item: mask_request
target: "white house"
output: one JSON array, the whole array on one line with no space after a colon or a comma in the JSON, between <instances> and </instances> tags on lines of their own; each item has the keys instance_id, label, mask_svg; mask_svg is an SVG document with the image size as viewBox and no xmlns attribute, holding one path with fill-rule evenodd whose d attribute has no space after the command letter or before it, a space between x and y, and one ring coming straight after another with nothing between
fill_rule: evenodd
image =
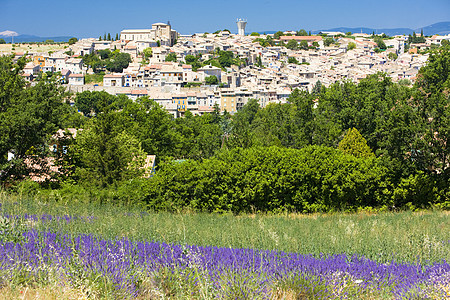
<instances>
[{"instance_id":1,"label":"white house","mask_svg":"<svg viewBox=\"0 0 450 300\"><path fill-rule=\"evenodd\" d=\"M38 65L36 65L32 62L28 62L30 63L27 63L23 70L25 74L38 75L40 71L40 66Z\"/></svg>"},{"instance_id":2,"label":"white house","mask_svg":"<svg viewBox=\"0 0 450 300\"><path fill-rule=\"evenodd\" d=\"M68 77L68 84L71 85L84 85L84 75L80 74L70 74Z\"/></svg>"},{"instance_id":3,"label":"white house","mask_svg":"<svg viewBox=\"0 0 450 300\"><path fill-rule=\"evenodd\" d=\"M107 86L120 87L124 86L124 75L122 74L108 74L103 76L103 86Z\"/></svg>"},{"instance_id":4,"label":"white house","mask_svg":"<svg viewBox=\"0 0 450 300\"><path fill-rule=\"evenodd\" d=\"M71 73L76 74L81 74L83 71L83 60L80 58L70 58L65 61L65 65L64 69L67 69L71 71Z\"/></svg>"}]
</instances>

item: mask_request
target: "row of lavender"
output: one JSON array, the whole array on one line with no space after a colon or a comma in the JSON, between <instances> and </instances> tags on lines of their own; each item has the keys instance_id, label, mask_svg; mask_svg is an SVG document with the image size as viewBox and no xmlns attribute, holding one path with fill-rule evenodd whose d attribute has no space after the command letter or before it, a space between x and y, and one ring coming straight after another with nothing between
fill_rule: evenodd
<instances>
[{"instance_id":1,"label":"row of lavender","mask_svg":"<svg viewBox=\"0 0 450 300\"><path fill-rule=\"evenodd\" d=\"M187 246L148 242L133 242L127 239L105 240L89 235L72 237L66 234L28 230L23 233L21 242L12 242L0 237L0 271L3 278L23 284L44 284L54 279L64 285L89 290L94 293L96 289L100 296L121 298L160 294L177 296L181 293L192 297L249 298L273 298L275 294L284 291L319 299L332 298L376 297L381 296L398 299L417 296L444 299L449 296L450 276L450 264L444 261L426 266L418 264L402 264L395 262L387 264L379 264L363 257L340 255L317 257L292 253L209 247Z\"/></svg>"}]
</instances>

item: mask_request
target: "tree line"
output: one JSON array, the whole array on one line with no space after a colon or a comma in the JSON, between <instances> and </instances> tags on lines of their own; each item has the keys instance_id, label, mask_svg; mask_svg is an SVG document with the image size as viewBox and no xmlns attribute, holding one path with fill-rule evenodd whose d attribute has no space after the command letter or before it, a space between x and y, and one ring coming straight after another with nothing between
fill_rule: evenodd
<instances>
[{"instance_id":1,"label":"tree line","mask_svg":"<svg viewBox=\"0 0 450 300\"><path fill-rule=\"evenodd\" d=\"M428 207L432 205L448 209L450 202L450 150L450 108L448 68L450 56L448 47L442 47L431 54L427 65L420 70L415 84L411 87L395 83L385 74L370 75L356 84L350 81L338 82L327 87L318 83L311 92L294 90L285 104L272 103L261 109L257 99L252 99L234 115L220 112L217 105L213 113L195 117L188 110L185 117L174 119L154 101L146 97L132 101L123 95L115 96L102 92L85 92L74 95L65 94L50 77L27 89L20 73L24 60L15 63L8 56L0 57L0 128L0 153L1 179L4 186L16 183L30 173L24 159L54 156L62 171L46 182L49 189L69 192L103 193L108 201L142 203L153 209L217 211L310 211L354 210L363 207ZM77 136L61 141L68 151L52 153L48 148L57 128L78 128ZM148 155L157 155L157 168L151 177L143 176L142 163ZM8 159L8 152L14 152L14 159ZM71 99L76 107L68 104Z\"/></svg>"}]
</instances>

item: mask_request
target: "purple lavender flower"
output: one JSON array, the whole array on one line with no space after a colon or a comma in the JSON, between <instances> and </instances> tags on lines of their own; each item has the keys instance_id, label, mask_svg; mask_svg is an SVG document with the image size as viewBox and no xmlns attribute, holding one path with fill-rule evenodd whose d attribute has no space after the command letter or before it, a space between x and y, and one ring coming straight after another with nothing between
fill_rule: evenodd
<instances>
[{"instance_id":1,"label":"purple lavender flower","mask_svg":"<svg viewBox=\"0 0 450 300\"><path fill-rule=\"evenodd\" d=\"M431 293L439 293L441 288L450 284L450 265L445 261L426 266L415 264L393 262L386 264L377 263L362 256L349 256L345 254L315 256L273 251L178 245L152 242L133 242L128 239L105 240L91 235L83 235L72 237L67 234L30 230L23 233L22 243L4 242L0 239L0 270L13 276L15 272L27 269L34 276L39 276L45 266L58 271L63 281L75 286L80 277L99 278L111 286L117 295L133 297L143 292L141 284L144 278L154 278L164 273L167 278L177 278L197 291L207 291L218 297L233 298L265 298L278 288L288 287L317 298L351 298L363 292L387 291L394 298L408 297L415 293L425 296Z\"/></svg>"}]
</instances>

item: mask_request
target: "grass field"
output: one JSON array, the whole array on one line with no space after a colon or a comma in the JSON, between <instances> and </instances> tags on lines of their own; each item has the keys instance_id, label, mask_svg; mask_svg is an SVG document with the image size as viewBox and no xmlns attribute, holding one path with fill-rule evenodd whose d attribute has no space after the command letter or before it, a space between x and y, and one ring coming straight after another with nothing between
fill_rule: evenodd
<instances>
[{"instance_id":1,"label":"grass field","mask_svg":"<svg viewBox=\"0 0 450 300\"><path fill-rule=\"evenodd\" d=\"M3 195L0 201L2 205L2 212L17 215L31 214L40 216L44 215L61 216L65 215L95 217L90 223L83 220L66 223L42 222L35 225L44 230L51 230L55 226L63 232L75 235L95 233L104 239L113 239L117 237L124 237L138 241L149 240L159 242L194 245L275 250L317 255L321 253L333 254L342 253L360 254L379 262L387 262L393 259L401 261L426 263L438 261L442 259L450 260L450 212L444 211L400 212L347 214L281 215L249 215L237 216L231 215L153 213L134 208L92 204L88 205L56 203L49 203L29 200L12 202L10 197Z\"/></svg>"},{"instance_id":2,"label":"grass field","mask_svg":"<svg viewBox=\"0 0 450 300\"><path fill-rule=\"evenodd\" d=\"M0 194L1 212L3 219L22 226L22 232L31 229L43 234L36 241L53 232L58 233L54 239L54 248L59 247L58 241L80 237L89 239L83 243L91 245L106 243L112 250L118 242L124 250L125 244L140 245L156 242L158 249L170 249L170 260L177 251L191 259L192 253L209 253L210 246L215 251L232 251L232 255L246 257L247 252L233 249L262 249L253 259L263 257L280 267L278 254L272 257L273 253L297 253L309 256L308 261L314 260L315 275L308 270L307 277L287 275L274 284L272 279L270 287L254 286L250 292L241 289L244 281L259 282L263 268L242 273L238 270L233 272L234 283L225 288L226 294L219 294L216 285L220 283L220 291L224 291L222 276L218 280L210 271L209 281L200 282L198 278L206 278L204 272L192 267L171 269L163 268L149 276L140 277L139 286L141 292L131 295L145 298L161 292L164 297L186 297L192 292L193 298L213 298L221 295L225 298L251 294L268 295L273 299L302 299L303 295L307 298L317 299L360 294L362 299L408 297L398 291L394 293L390 289L394 284L382 280L383 284L377 291L371 282L363 291L355 282L360 282L352 272L359 268L367 268L367 262L373 262L383 268L389 268L396 264L417 265L424 270L443 263L439 268L446 268L450 259L450 230L449 213L444 211L403 212L374 214L370 213L319 215L235 215L153 213L134 208L92 204L49 202ZM101 298L115 297L124 298L124 294L114 294L114 283L98 283L94 276L87 280L89 289L96 281L95 295ZM3 294L15 295L29 286L27 293L34 295L50 285L26 285L15 277L15 285L5 287ZM331 265L342 265L345 260L353 266L346 275L335 278L336 272L315 273ZM450 283L450 272L438 271L445 275L445 279L439 279L440 292L433 298L440 299ZM65 286L66 298L79 293L86 295L86 285L81 292L79 284ZM427 289L428 285L412 285L407 288L418 295ZM363 257L369 261L353 261L352 255ZM264 269L265 279L274 270ZM180 281L187 280L185 285L173 284ZM327 256L331 262L322 265ZM143 287L147 288L147 293L141 294ZM394 269L411 268L403 265ZM342 253L344 257L331 257ZM338 287L342 287L342 291L336 294ZM358 262L364 265L355 267Z\"/></svg>"}]
</instances>

